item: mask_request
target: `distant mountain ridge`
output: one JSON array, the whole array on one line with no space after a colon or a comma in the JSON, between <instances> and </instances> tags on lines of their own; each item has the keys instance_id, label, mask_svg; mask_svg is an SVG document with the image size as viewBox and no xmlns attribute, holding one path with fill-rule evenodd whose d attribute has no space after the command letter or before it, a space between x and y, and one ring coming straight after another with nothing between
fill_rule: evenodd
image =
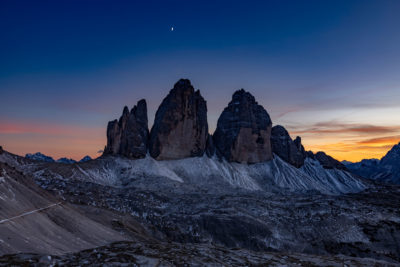
<instances>
[{"instance_id":1,"label":"distant mountain ridge","mask_svg":"<svg viewBox=\"0 0 400 267\"><path fill-rule=\"evenodd\" d=\"M394 145L381 160L377 159L364 159L359 162L351 163L347 162L343 162L348 169L354 173L362 177L382 182L387 182L391 183L400 184L400 142L399 144Z\"/></svg>"},{"instance_id":2,"label":"distant mountain ridge","mask_svg":"<svg viewBox=\"0 0 400 267\"><path fill-rule=\"evenodd\" d=\"M69 164L77 163L76 160L69 158L64 157L60 158L57 160L55 160L51 157L44 154L40 152L35 152L37 153L29 153L25 155L25 158L37 161L44 162L55 163L53 162ZM85 162L91 160L93 159L91 157L87 155L80 160L77 162L81 162Z\"/></svg>"},{"instance_id":3,"label":"distant mountain ridge","mask_svg":"<svg viewBox=\"0 0 400 267\"><path fill-rule=\"evenodd\" d=\"M55 162L55 161L52 157L45 155L40 152L37 152L33 154L29 153L25 155L25 158L37 161L48 162Z\"/></svg>"}]
</instances>

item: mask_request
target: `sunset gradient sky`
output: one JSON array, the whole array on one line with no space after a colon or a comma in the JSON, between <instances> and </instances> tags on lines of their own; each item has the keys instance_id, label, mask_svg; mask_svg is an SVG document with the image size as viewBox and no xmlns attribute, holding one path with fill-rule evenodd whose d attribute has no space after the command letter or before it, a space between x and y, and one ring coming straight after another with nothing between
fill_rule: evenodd
<instances>
[{"instance_id":1,"label":"sunset gradient sky","mask_svg":"<svg viewBox=\"0 0 400 267\"><path fill-rule=\"evenodd\" d=\"M119 117L125 104L131 108L141 97L148 101L150 127L158 105L179 78L189 78L207 101L210 132L214 131L218 117L236 89L243 88L251 92L270 114L274 125L280 124L287 128L293 137L301 136L306 149L316 151L322 150L340 160L359 160L363 158L381 158L400 138L400 0L323 1L160 1L31 1L5 0L0 2L0 145L10 152L22 155L39 151L57 158L64 156L79 159L86 155L96 157L106 142L106 126L108 121Z\"/></svg>"}]
</instances>

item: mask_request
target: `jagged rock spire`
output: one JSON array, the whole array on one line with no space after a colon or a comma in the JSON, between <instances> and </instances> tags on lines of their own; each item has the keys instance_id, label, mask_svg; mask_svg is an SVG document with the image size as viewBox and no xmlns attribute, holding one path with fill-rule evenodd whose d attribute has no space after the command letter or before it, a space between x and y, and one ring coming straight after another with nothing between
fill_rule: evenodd
<instances>
[{"instance_id":1,"label":"jagged rock spire","mask_svg":"<svg viewBox=\"0 0 400 267\"><path fill-rule=\"evenodd\" d=\"M298 168L304 165L304 161L306 157L306 154L304 148L301 143L301 138L297 136L294 142L287 131L282 125L277 125L273 127L272 126L271 137L272 152L285 161L294 166Z\"/></svg>"},{"instance_id":2,"label":"jagged rock spire","mask_svg":"<svg viewBox=\"0 0 400 267\"><path fill-rule=\"evenodd\" d=\"M132 158L142 158L146 156L148 145L148 137L149 133L148 129L147 106L146 102L143 98L135 105L129 113L128 107L124 107L122 115L119 120L109 121L107 129L107 145L103 154L121 155Z\"/></svg>"},{"instance_id":3,"label":"jagged rock spire","mask_svg":"<svg viewBox=\"0 0 400 267\"><path fill-rule=\"evenodd\" d=\"M242 89L234 93L231 101L222 113L218 120L216 131L213 135L213 141L218 153L230 162L251 163L265 162L272 158L270 139L272 122L266 110L256 102L254 96Z\"/></svg>"},{"instance_id":4,"label":"jagged rock spire","mask_svg":"<svg viewBox=\"0 0 400 267\"><path fill-rule=\"evenodd\" d=\"M199 90L195 90L188 79L180 79L174 86L162 102L156 113L155 120L150 135L149 151L152 157L159 160L172 159L178 159L196 156L202 156L205 151L208 134L207 111L206 101L201 95Z\"/></svg>"}]
</instances>

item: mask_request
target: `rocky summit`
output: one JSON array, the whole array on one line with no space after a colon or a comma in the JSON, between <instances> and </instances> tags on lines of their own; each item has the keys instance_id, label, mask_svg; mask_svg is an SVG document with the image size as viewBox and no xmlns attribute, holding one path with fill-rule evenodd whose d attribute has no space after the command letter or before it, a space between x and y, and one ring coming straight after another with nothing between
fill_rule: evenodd
<instances>
[{"instance_id":1,"label":"rocky summit","mask_svg":"<svg viewBox=\"0 0 400 267\"><path fill-rule=\"evenodd\" d=\"M249 163L255 163L264 162L272 159L272 155L270 139L272 122L266 110L256 102L254 96L242 89L234 93L231 101L219 117L216 130L213 136L213 140L219 154L230 162Z\"/></svg>"},{"instance_id":2,"label":"rocky summit","mask_svg":"<svg viewBox=\"0 0 400 267\"><path fill-rule=\"evenodd\" d=\"M208 134L207 111L206 101L201 95L199 90L195 90L188 79L180 79L174 86L162 102L156 113L154 123L150 135L150 142L149 150L152 157L158 160L179 159L190 157L201 156L205 153Z\"/></svg>"},{"instance_id":3,"label":"rocky summit","mask_svg":"<svg viewBox=\"0 0 400 267\"><path fill-rule=\"evenodd\" d=\"M301 143L301 139L302 138L298 137L293 141L287 131L283 126L279 125L272 127L271 134L271 144L273 153L277 155L282 159L292 165L298 168L304 165L304 161L306 157L306 154L304 148Z\"/></svg>"},{"instance_id":4,"label":"rocky summit","mask_svg":"<svg viewBox=\"0 0 400 267\"><path fill-rule=\"evenodd\" d=\"M104 154L121 155L131 158L142 158L146 156L148 144L148 136L149 134L148 129L147 106L146 101L143 99L136 104L129 113L128 107L124 107L122 115L119 120L109 121L107 129L107 146L105 147Z\"/></svg>"}]
</instances>

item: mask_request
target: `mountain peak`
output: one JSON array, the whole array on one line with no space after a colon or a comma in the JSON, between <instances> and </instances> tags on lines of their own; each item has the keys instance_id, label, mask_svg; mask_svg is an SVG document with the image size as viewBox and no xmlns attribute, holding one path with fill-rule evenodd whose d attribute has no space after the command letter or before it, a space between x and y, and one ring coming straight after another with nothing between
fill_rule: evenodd
<instances>
[{"instance_id":1,"label":"mountain peak","mask_svg":"<svg viewBox=\"0 0 400 267\"><path fill-rule=\"evenodd\" d=\"M385 165L400 165L400 143L394 145L388 153L381 159L380 164Z\"/></svg>"},{"instance_id":2,"label":"mountain peak","mask_svg":"<svg viewBox=\"0 0 400 267\"><path fill-rule=\"evenodd\" d=\"M82 158L79 162L84 162L92 160L92 158L90 156L86 155L86 156Z\"/></svg>"},{"instance_id":3,"label":"mountain peak","mask_svg":"<svg viewBox=\"0 0 400 267\"><path fill-rule=\"evenodd\" d=\"M219 117L216 130L213 136L213 140L219 154L229 161L243 163L257 163L272 160L271 141L270 142L272 122L269 115L265 109L255 101L255 97L241 88L232 95L232 99Z\"/></svg>"},{"instance_id":4,"label":"mountain peak","mask_svg":"<svg viewBox=\"0 0 400 267\"><path fill-rule=\"evenodd\" d=\"M55 161L52 157L45 155L40 152L37 152L33 154L29 153L25 155L25 159L26 158L33 160L45 162L55 162Z\"/></svg>"},{"instance_id":5,"label":"mountain peak","mask_svg":"<svg viewBox=\"0 0 400 267\"><path fill-rule=\"evenodd\" d=\"M255 98L251 93L246 91L242 88L242 89L235 91L233 95L232 96L232 100L230 104L232 104L234 105L238 103L238 101L246 101L251 103L258 104L255 100Z\"/></svg>"},{"instance_id":6,"label":"mountain peak","mask_svg":"<svg viewBox=\"0 0 400 267\"><path fill-rule=\"evenodd\" d=\"M194 89L189 79L180 79L180 80L176 82L173 89L190 90L194 90Z\"/></svg>"},{"instance_id":7,"label":"mountain peak","mask_svg":"<svg viewBox=\"0 0 400 267\"><path fill-rule=\"evenodd\" d=\"M204 154L206 147L206 142L208 135L207 110L206 102L198 90L196 92L188 79L180 79L174 86L163 100L156 113L154 123L150 133L149 146L149 151L151 156L159 160L168 159L179 159L187 157L200 156Z\"/></svg>"},{"instance_id":8,"label":"mountain peak","mask_svg":"<svg viewBox=\"0 0 400 267\"><path fill-rule=\"evenodd\" d=\"M132 158L144 158L147 152L148 132L148 122L146 101L142 98L132 109L130 113L127 106L124 107L122 115L119 120L109 121L107 128L107 144L104 151L104 154L121 155Z\"/></svg>"}]
</instances>

